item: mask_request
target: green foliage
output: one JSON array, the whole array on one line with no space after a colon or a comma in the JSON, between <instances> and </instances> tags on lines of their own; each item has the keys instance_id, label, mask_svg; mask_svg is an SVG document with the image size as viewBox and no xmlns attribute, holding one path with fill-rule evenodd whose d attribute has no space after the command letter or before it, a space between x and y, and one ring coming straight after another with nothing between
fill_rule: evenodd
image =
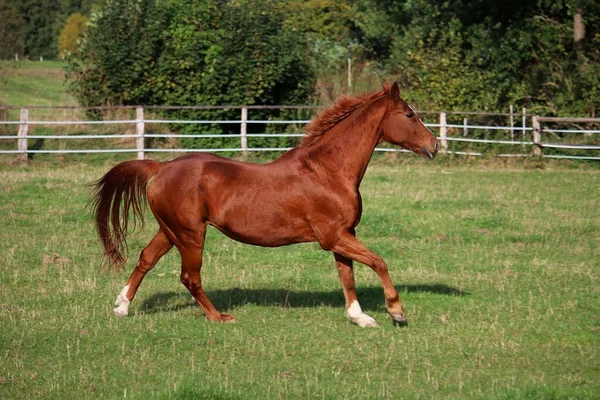
<instances>
[{"instance_id":1,"label":"green foliage","mask_svg":"<svg viewBox=\"0 0 600 400\"><path fill-rule=\"evenodd\" d=\"M88 15L96 3L102 0L61 0L57 1L35 0L0 0L0 60L14 58L17 53L20 59L27 59L36 60L42 57L46 59L56 59L58 52L58 40L60 32L69 16L75 13L80 13L84 15Z\"/></svg>"},{"instance_id":2,"label":"green foliage","mask_svg":"<svg viewBox=\"0 0 600 400\"><path fill-rule=\"evenodd\" d=\"M150 71L155 64L160 43L160 33L164 27L164 21L158 13L153 1L145 0L107 0L103 8L92 15L89 25L81 41L80 54L72 54L68 59L66 71L71 91L83 106L93 106L107 104L119 105L124 104L150 104L151 85Z\"/></svg>"},{"instance_id":3,"label":"green foliage","mask_svg":"<svg viewBox=\"0 0 600 400\"><path fill-rule=\"evenodd\" d=\"M72 90L82 104L237 105L256 105L305 104L312 93L313 73L308 64L304 36L284 27L285 9L280 2L271 0L209 1L173 0L161 2L133 0L109 0L101 10L92 16L92 21L84 39L80 55L70 57L68 73ZM171 112L169 117L197 119L239 120L239 109ZM227 124L202 125L202 133L237 133L237 128ZM284 115L279 111L254 111L254 119L280 118ZM202 140L202 147L229 147L234 142L219 139L211 141ZM264 126L253 124L249 126L249 133L264 131ZM184 133L198 131L198 126L187 126L180 129ZM182 141L191 148L200 144L196 139Z\"/></svg>"},{"instance_id":4,"label":"green foliage","mask_svg":"<svg viewBox=\"0 0 600 400\"><path fill-rule=\"evenodd\" d=\"M288 15L285 24L298 33L309 33L313 36L323 39L331 39L341 41L350 37L350 31L353 24L353 11L352 2L345 0L290 0L288 7Z\"/></svg>"},{"instance_id":5,"label":"green foliage","mask_svg":"<svg viewBox=\"0 0 600 400\"><path fill-rule=\"evenodd\" d=\"M393 41L391 61L398 69L401 86L410 90L409 98L420 105L445 109L472 109L494 110L498 103L499 93L489 89L494 86L495 77L492 71L476 66L477 60L467 58L461 48L464 40L462 23L458 19L454 18L439 26L439 30L428 34L429 42L414 39L413 35L408 34Z\"/></svg>"},{"instance_id":6,"label":"green foliage","mask_svg":"<svg viewBox=\"0 0 600 400\"><path fill-rule=\"evenodd\" d=\"M57 38L60 26L58 22L61 9L57 1L33 0L24 0L21 4L23 14L26 22L25 37L25 55L32 59L47 58L55 58L57 54Z\"/></svg>"},{"instance_id":7,"label":"green foliage","mask_svg":"<svg viewBox=\"0 0 600 400\"><path fill-rule=\"evenodd\" d=\"M529 56L520 71L523 75L513 95L517 101L530 106L535 112L548 114L597 116L600 105L600 32L598 24L600 20L600 11L595 14L590 11L587 37L584 49L577 51L573 48L572 26L570 21L564 21L559 13L535 16L530 21L532 31L529 49Z\"/></svg>"},{"instance_id":8,"label":"green foliage","mask_svg":"<svg viewBox=\"0 0 600 400\"><path fill-rule=\"evenodd\" d=\"M0 0L0 60L14 59L16 53L17 54L22 55L25 47L24 28L24 20L19 10L19 6L16 2L8 0Z\"/></svg>"},{"instance_id":9,"label":"green foliage","mask_svg":"<svg viewBox=\"0 0 600 400\"><path fill-rule=\"evenodd\" d=\"M311 71L306 66L306 48L303 37L283 27L284 11L279 1L265 0L230 1L226 2L174 0L165 5L172 15L163 35L163 47L151 82L154 87L153 101L168 104L240 105L267 104L304 104L312 89Z\"/></svg>"},{"instance_id":10,"label":"green foliage","mask_svg":"<svg viewBox=\"0 0 600 400\"><path fill-rule=\"evenodd\" d=\"M594 0L581 1L586 29L586 40L582 49L577 52L573 45L573 15L578 1L555 2L538 0L497 2L487 1L467 1L455 2L420 0L405 1L393 11L393 1L373 2L365 0L359 2L358 26L362 29L367 48L378 49L373 54L387 73L397 77L402 82L408 97L415 100L421 108L462 110L466 109L496 111L507 108L511 104L542 114L581 115L596 115L599 103L598 99L600 56L598 45L600 11Z\"/></svg>"},{"instance_id":11,"label":"green foliage","mask_svg":"<svg viewBox=\"0 0 600 400\"><path fill-rule=\"evenodd\" d=\"M389 58L392 43L394 38L399 34L400 27L406 25L405 15L402 11L402 7L395 1L365 0L359 0L355 2L353 23L355 24L355 36L364 46L368 54L369 59L376 60L383 60Z\"/></svg>"},{"instance_id":12,"label":"green foliage","mask_svg":"<svg viewBox=\"0 0 600 400\"><path fill-rule=\"evenodd\" d=\"M79 13L73 13L67 20L64 27L61 30L58 41L59 53L59 57L63 58L71 54L79 54L79 48L78 41L83 35L85 29L90 20Z\"/></svg>"},{"instance_id":13,"label":"green foliage","mask_svg":"<svg viewBox=\"0 0 600 400\"><path fill-rule=\"evenodd\" d=\"M505 0L463 0L451 2L444 0L288 0L284 1L264 0L68 0L52 1L30 0L0 0L0 58L14 58L15 53L34 59L56 57L60 30L72 13L89 14L96 4L101 4L93 19L91 31L84 39L82 56L71 60L68 76L77 84L71 88L84 105L145 103L150 104L252 104L305 103L313 90L317 92L322 103L330 103L341 94L374 89L384 80L399 79L407 97L423 109L506 111L510 105L547 115L597 116L600 103L600 8L595 0ZM580 5L585 26L585 38L580 48L573 45L573 16ZM238 118L235 111L223 114L201 113L197 117ZM352 60L353 88L347 84L348 59ZM230 131L226 126L214 126L209 131ZM257 132L265 128L253 125Z\"/></svg>"}]
</instances>

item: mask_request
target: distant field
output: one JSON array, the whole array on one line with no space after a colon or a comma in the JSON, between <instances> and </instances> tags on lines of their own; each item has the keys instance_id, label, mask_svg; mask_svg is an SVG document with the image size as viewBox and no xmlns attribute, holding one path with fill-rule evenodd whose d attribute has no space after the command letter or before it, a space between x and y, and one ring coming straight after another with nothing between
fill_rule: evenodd
<instances>
[{"instance_id":1,"label":"distant field","mask_svg":"<svg viewBox=\"0 0 600 400\"><path fill-rule=\"evenodd\" d=\"M125 271L118 273L99 271L100 249L88 211L84 210L89 190L86 184L105 173L109 165L69 164L48 169L36 164L26 169L0 166L0 398L79 398L272 399L322 398L329 399L600 399L600 213L598 209L600 171L592 168L565 169L547 165L543 171L479 166L475 168L416 162L402 165L376 164L369 169L363 187L364 217L357 236L386 259L408 314L409 328L394 328L386 314L381 287L376 275L365 266L356 265L358 293L364 309L380 322L379 329L362 329L344 320L343 297L331 255L310 244L265 250L233 242L214 230L209 231L203 274L207 292L219 308L238 317L238 323L224 325L207 322L179 280L179 256L172 250L145 279L126 319L112 316L113 302L136 261L139 252L156 230L152 221L141 234L130 235L130 261Z\"/></svg>"},{"instance_id":2,"label":"distant field","mask_svg":"<svg viewBox=\"0 0 600 400\"><path fill-rule=\"evenodd\" d=\"M73 97L66 93L66 86L62 69L64 63L57 61L28 61L30 62L19 62L15 68L14 63L8 62L0 62L1 69L0 76L0 105L6 105L19 107L24 106L52 106L61 105L72 106L77 105L77 101Z\"/></svg>"}]
</instances>

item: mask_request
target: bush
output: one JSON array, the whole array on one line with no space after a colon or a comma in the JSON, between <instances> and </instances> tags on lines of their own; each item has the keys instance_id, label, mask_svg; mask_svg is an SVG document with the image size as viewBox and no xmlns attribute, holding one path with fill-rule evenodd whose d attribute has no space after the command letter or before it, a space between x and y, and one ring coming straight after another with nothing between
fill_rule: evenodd
<instances>
[{"instance_id":1,"label":"bush","mask_svg":"<svg viewBox=\"0 0 600 400\"><path fill-rule=\"evenodd\" d=\"M314 75L308 63L306 42L304 36L285 27L286 9L280 2L272 0L203 1L181 0L170 0L158 2L139 0L108 0L103 8L92 16L90 25L83 40L80 55L71 56L68 65L68 78L71 82L71 89L83 105L115 104L128 105L257 105L306 104L313 92ZM238 112L219 110L182 110L168 115L173 118L218 119L239 119ZM238 125L223 124L206 127L210 133L238 133ZM272 117L273 110L260 110L255 113L255 118L266 119ZM253 124L248 126L248 132L264 132L265 127ZM197 127L183 128L183 132L198 131ZM190 146L196 146L196 140L183 141ZM221 147L222 143L218 141L208 147Z\"/></svg>"}]
</instances>

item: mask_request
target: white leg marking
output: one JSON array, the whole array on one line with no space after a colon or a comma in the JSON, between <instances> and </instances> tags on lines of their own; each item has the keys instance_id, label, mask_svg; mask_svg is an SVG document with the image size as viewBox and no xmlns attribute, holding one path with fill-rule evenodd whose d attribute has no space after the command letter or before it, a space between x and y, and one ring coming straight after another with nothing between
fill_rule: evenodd
<instances>
[{"instance_id":1,"label":"white leg marking","mask_svg":"<svg viewBox=\"0 0 600 400\"><path fill-rule=\"evenodd\" d=\"M349 320L354 323L362 327L377 327L378 325L374 319L363 312L358 302L356 300L351 303L350 307L346 310L346 315Z\"/></svg>"},{"instance_id":2,"label":"white leg marking","mask_svg":"<svg viewBox=\"0 0 600 400\"><path fill-rule=\"evenodd\" d=\"M115 304L117 307L113 309L114 314L119 317L123 317L128 315L128 311L130 303L130 300L126 296L130 285L126 285L121 291L117 297Z\"/></svg>"}]
</instances>

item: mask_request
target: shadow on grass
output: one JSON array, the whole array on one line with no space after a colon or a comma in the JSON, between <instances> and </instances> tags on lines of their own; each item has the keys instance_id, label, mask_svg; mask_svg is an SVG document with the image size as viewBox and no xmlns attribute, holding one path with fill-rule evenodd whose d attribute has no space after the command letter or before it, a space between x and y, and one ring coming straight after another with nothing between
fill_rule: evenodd
<instances>
[{"instance_id":1,"label":"shadow on grass","mask_svg":"<svg viewBox=\"0 0 600 400\"><path fill-rule=\"evenodd\" d=\"M219 311L227 311L248 304L270 307L294 308L327 306L336 307L343 307L345 303L341 288L333 291L304 291L280 289L247 289L234 288L230 289L207 291L207 295ZM149 314L166 311L175 311L196 306L196 302L192 300L188 292L184 288L177 292L167 292L157 293L144 300L141 307L142 311ZM396 287L400 294L405 293L427 293L451 296L465 296L470 294L444 284L423 284L419 285L400 285ZM383 289L377 285L373 287L361 287L356 289L358 297L363 309L376 310L384 310Z\"/></svg>"}]
</instances>

